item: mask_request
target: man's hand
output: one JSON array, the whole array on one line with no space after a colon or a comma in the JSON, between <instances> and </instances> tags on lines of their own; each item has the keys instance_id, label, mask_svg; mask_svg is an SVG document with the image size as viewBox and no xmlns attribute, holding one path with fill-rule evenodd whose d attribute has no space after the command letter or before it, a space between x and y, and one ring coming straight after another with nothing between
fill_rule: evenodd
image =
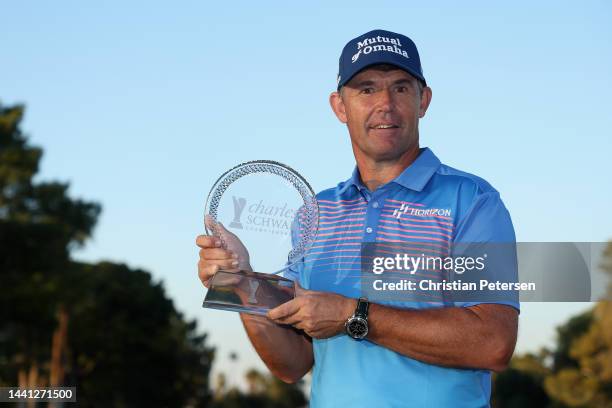
<instances>
[{"instance_id":1,"label":"man's hand","mask_svg":"<svg viewBox=\"0 0 612 408\"><path fill-rule=\"evenodd\" d=\"M353 313L356 307L356 300L332 293L307 290L302 288L296 282L295 291L295 298L269 311L267 316L276 323L290 325L302 330L311 337L320 339L332 337L344 331L345 322Z\"/></svg>"},{"instance_id":2,"label":"man's hand","mask_svg":"<svg viewBox=\"0 0 612 408\"><path fill-rule=\"evenodd\" d=\"M257 352L271 372L285 382L294 383L304 376L313 366L313 356L312 341L303 333L291 327L277 325L270 320L263 316L239 313L249 338ZM214 230L215 236L198 236L195 243L201 248L199 252L198 272L200 280L208 288L211 278L220 270L231 272L237 272L241 270L252 271L250 264L248 251L237 236L228 231L220 223L213 226L211 218L207 217L205 222L209 230ZM248 284L249 280L240 274L228 274L223 276L223 284L234 286L238 295L246 303L244 296L248 296L248 291L240 290L244 283ZM236 279L235 285L229 282L232 278Z\"/></svg>"},{"instance_id":3,"label":"man's hand","mask_svg":"<svg viewBox=\"0 0 612 408\"><path fill-rule=\"evenodd\" d=\"M240 270L252 270L250 264L249 253L243 244L237 236L226 229L221 223L216 223L216 230L219 236L209 236L201 235L196 238L196 245L200 247L198 267L198 275L204 286L208 288L210 280L215 273L221 269L230 272L236 272ZM207 226L211 229L213 221L208 216L206 219Z\"/></svg>"}]
</instances>

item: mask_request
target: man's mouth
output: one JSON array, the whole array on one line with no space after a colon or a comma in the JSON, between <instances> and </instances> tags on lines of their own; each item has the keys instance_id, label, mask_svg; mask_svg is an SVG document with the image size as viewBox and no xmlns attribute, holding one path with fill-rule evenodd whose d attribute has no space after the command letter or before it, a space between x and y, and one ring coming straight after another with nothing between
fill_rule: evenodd
<instances>
[{"instance_id":1,"label":"man's mouth","mask_svg":"<svg viewBox=\"0 0 612 408\"><path fill-rule=\"evenodd\" d=\"M398 128L400 127L394 124L375 124L377 125L370 126L370 128L375 129L389 129Z\"/></svg>"}]
</instances>

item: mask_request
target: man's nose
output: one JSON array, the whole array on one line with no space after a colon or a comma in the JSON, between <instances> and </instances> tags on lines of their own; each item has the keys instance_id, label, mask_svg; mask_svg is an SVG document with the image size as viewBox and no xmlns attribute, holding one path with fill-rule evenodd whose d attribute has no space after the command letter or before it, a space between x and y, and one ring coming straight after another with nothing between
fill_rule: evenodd
<instances>
[{"instance_id":1,"label":"man's nose","mask_svg":"<svg viewBox=\"0 0 612 408\"><path fill-rule=\"evenodd\" d=\"M390 89L385 88L379 91L377 97L377 103L376 107L378 111L385 112L389 112L393 110L393 106L394 102L393 100L393 96Z\"/></svg>"}]
</instances>

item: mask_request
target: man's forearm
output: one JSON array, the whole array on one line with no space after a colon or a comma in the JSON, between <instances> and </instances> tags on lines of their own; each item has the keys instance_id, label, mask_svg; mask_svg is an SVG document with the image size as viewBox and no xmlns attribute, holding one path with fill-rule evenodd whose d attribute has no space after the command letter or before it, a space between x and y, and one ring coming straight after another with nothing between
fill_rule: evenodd
<instances>
[{"instance_id":1,"label":"man's forearm","mask_svg":"<svg viewBox=\"0 0 612 408\"><path fill-rule=\"evenodd\" d=\"M290 326L282 326L271 321L266 317L241 313L240 316L249 338L258 354L272 373L285 382L293 383L303 377L311 368L313 364L313 352L311 339L301 332Z\"/></svg>"},{"instance_id":2,"label":"man's forearm","mask_svg":"<svg viewBox=\"0 0 612 408\"><path fill-rule=\"evenodd\" d=\"M465 308L460 307L416 310L397 309L376 304L371 304L368 318L370 329L368 340L402 354L427 363L446 366L488 369L498 371L504 369L514 350L518 321L517 312L509 306L490 304L481 305Z\"/></svg>"}]
</instances>

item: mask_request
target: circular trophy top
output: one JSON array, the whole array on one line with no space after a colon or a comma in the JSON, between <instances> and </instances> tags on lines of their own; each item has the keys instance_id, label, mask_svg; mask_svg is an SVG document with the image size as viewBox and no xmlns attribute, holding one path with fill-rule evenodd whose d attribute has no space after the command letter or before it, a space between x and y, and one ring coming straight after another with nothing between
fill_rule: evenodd
<instances>
[{"instance_id":1,"label":"circular trophy top","mask_svg":"<svg viewBox=\"0 0 612 408\"><path fill-rule=\"evenodd\" d=\"M207 198L205 209L205 227L207 235L214 235L220 239L223 247L237 254L239 263L238 269L250 269L257 272L276 274L300 262L316 237L319 219L319 210L314 191L308 183L299 173L287 166L278 162L265 160L259 160L242 163L225 172L214 184Z\"/></svg>"}]
</instances>

